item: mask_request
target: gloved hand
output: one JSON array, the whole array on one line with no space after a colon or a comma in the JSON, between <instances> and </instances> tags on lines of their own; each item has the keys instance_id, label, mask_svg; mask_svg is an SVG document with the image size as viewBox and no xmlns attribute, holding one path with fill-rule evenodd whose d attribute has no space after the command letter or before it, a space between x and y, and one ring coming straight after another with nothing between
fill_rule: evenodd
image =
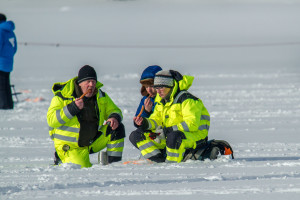
<instances>
[{"instance_id":1,"label":"gloved hand","mask_svg":"<svg viewBox=\"0 0 300 200\"><path fill-rule=\"evenodd\" d=\"M164 139L165 139L164 129L160 126L157 126L159 127L155 130L156 136L156 138L154 138L154 141L158 143L161 143L161 140Z\"/></svg>"},{"instance_id":2,"label":"gloved hand","mask_svg":"<svg viewBox=\"0 0 300 200\"><path fill-rule=\"evenodd\" d=\"M173 128L171 127L167 127L161 128L163 127L159 126L158 127L154 132L150 132L149 135L150 139L151 139L157 142L158 143L162 142L161 141L161 139L165 139L167 134L172 132L173 130Z\"/></svg>"}]
</instances>

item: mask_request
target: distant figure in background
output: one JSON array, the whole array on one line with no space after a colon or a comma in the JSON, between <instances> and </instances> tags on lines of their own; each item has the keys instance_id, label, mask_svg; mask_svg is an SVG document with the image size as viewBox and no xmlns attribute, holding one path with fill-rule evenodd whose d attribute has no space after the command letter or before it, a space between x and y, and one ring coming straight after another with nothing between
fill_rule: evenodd
<instances>
[{"instance_id":1,"label":"distant figure in background","mask_svg":"<svg viewBox=\"0 0 300 200\"><path fill-rule=\"evenodd\" d=\"M13 102L11 89L10 82L10 73L13 69L13 66L14 56L17 50L17 42L16 37L13 31L14 31L15 27L14 23L11 21L6 21L6 17L5 15L0 13L0 109L13 109Z\"/></svg>"},{"instance_id":2,"label":"distant figure in background","mask_svg":"<svg viewBox=\"0 0 300 200\"><path fill-rule=\"evenodd\" d=\"M105 148L107 149L106 158L107 164L114 162L121 161L124 146L125 130L124 126L121 122L123 117L121 111L107 94L100 89L104 85L97 80L97 74L93 67L86 65L79 69L78 76L63 83L54 83L52 90L55 96L53 98L47 114L47 119L49 127L49 133L51 138L54 142L55 150L55 164L66 163L71 163L79 165L81 167L91 167L92 165L89 158L89 154L98 152Z\"/></svg>"}]
</instances>

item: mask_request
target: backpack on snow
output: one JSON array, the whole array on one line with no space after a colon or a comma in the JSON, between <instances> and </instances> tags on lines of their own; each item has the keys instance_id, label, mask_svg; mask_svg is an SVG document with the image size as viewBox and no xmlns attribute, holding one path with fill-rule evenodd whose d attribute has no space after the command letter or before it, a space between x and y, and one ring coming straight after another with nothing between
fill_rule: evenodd
<instances>
[{"instance_id":1,"label":"backpack on snow","mask_svg":"<svg viewBox=\"0 0 300 200\"><path fill-rule=\"evenodd\" d=\"M213 140L215 139L207 141L206 145L202 146L202 147L189 152L185 157L183 161L183 162L189 159L196 160L203 160L208 158L208 159L212 160L217 159L217 158L219 154L224 155L231 155L231 158L234 159L233 151L232 148L228 142L223 140Z\"/></svg>"}]
</instances>

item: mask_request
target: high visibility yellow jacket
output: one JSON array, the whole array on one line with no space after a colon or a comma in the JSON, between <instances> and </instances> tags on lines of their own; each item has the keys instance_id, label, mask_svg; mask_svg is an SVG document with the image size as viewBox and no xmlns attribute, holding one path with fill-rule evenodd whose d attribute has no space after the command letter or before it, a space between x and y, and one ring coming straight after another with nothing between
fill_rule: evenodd
<instances>
[{"instance_id":1,"label":"high visibility yellow jacket","mask_svg":"<svg viewBox=\"0 0 300 200\"><path fill-rule=\"evenodd\" d=\"M157 104L154 111L150 117L145 119L148 121L148 130L155 130L158 126L167 127L172 127L173 130L178 130L184 132L191 132L199 134L199 139L203 139L207 137L210 124L210 116L207 110L204 105L200 99L190 94L187 90L192 84L194 77L185 75L180 81L174 81L174 86L170 96L170 100L171 101L164 103L161 97L157 95L155 100Z\"/></svg>"},{"instance_id":2,"label":"high visibility yellow jacket","mask_svg":"<svg viewBox=\"0 0 300 200\"><path fill-rule=\"evenodd\" d=\"M78 78L76 77L65 82L59 83L55 83L52 88L54 95L47 113L47 120L49 127L49 134L51 139L54 140L55 145L63 144L67 144L71 147L76 148L78 147L78 140L79 136L80 124L76 115L74 116L68 111L67 105L74 101L76 97L74 96L75 82ZM99 130L105 133L107 126L102 126L105 120L106 120L113 114L119 115L121 120L123 118L121 110L116 106L109 96L99 89L104 85L98 81L96 84L96 88L98 91L96 95L97 103L96 108L98 109L99 119Z\"/></svg>"}]
</instances>

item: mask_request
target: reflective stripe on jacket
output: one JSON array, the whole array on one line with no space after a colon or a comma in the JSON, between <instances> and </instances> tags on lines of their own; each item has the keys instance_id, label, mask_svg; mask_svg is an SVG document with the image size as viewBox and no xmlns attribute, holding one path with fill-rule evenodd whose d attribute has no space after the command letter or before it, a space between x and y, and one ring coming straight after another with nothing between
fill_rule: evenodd
<instances>
[{"instance_id":1,"label":"reflective stripe on jacket","mask_svg":"<svg viewBox=\"0 0 300 200\"><path fill-rule=\"evenodd\" d=\"M67 105L74 101L76 97L74 95L73 97L75 85L74 81L78 78L76 77L66 82L62 83L54 83L52 90L55 96L53 98L47 113L47 120L49 127L49 132L50 138L54 140L55 143L60 143L67 144L72 147L78 147L78 141L80 126L77 116L73 116L68 110ZM99 89L104 85L98 81L95 88L99 91L96 95L97 99L97 107L99 110L99 125L103 124L105 120L107 120L110 115L114 113L119 115L121 119L123 118L121 110L117 107L108 95ZM102 126L99 126L99 130L105 132L106 129L102 129Z\"/></svg>"}]
</instances>

